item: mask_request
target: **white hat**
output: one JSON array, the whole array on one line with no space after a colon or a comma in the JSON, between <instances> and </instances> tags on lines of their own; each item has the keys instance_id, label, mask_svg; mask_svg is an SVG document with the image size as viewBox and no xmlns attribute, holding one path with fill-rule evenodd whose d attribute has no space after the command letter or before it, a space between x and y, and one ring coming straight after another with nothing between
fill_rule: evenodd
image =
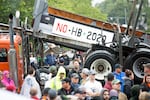
<instances>
[{"instance_id":1,"label":"white hat","mask_svg":"<svg viewBox=\"0 0 150 100\"><path fill-rule=\"evenodd\" d=\"M87 68L83 68L82 70L82 74L83 73L87 75L89 75L89 70Z\"/></svg>"}]
</instances>

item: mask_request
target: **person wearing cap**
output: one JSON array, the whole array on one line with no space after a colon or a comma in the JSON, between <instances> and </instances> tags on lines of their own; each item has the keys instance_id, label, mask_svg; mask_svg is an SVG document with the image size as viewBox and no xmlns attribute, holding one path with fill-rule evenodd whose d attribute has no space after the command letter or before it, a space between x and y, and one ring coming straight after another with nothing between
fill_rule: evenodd
<instances>
[{"instance_id":1,"label":"person wearing cap","mask_svg":"<svg viewBox=\"0 0 150 100\"><path fill-rule=\"evenodd\" d=\"M48 100L56 100L57 96L57 94L56 90L52 89L51 88L48 92Z\"/></svg>"},{"instance_id":2,"label":"person wearing cap","mask_svg":"<svg viewBox=\"0 0 150 100\"><path fill-rule=\"evenodd\" d=\"M48 79L45 83L44 88L48 88L46 87L50 88L50 83L52 78L56 76L57 72L57 70L56 66L52 66L49 68L50 72L48 76Z\"/></svg>"},{"instance_id":3,"label":"person wearing cap","mask_svg":"<svg viewBox=\"0 0 150 100\"><path fill-rule=\"evenodd\" d=\"M80 84L79 83L79 75L77 73L73 73L71 76L71 85L74 89L74 90L78 88L79 88Z\"/></svg>"},{"instance_id":4,"label":"person wearing cap","mask_svg":"<svg viewBox=\"0 0 150 100\"><path fill-rule=\"evenodd\" d=\"M62 56L58 58L58 65L60 66L64 66L64 62L65 62L64 58Z\"/></svg>"},{"instance_id":5,"label":"person wearing cap","mask_svg":"<svg viewBox=\"0 0 150 100\"><path fill-rule=\"evenodd\" d=\"M62 57L64 61L63 60L64 66L66 66L70 64L69 56L68 56L64 51L60 57L59 56L60 59L59 59L61 63L61 59Z\"/></svg>"},{"instance_id":6,"label":"person wearing cap","mask_svg":"<svg viewBox=\"0 0 150 100\"><path fill-rule=\"evenodd\" d=\"M121 100L128 100L126 95L122 92L120 91L121 89L121 84L122 84L120 80L116 79L115 78L112 82L112 89L117 90L118 94L118 99Z\"/></svg>"},{"instance_id":7,"label":"person wearing cap","mask_svg":"<svg viewBox=\"0 0 150 100\"><path fill-rule=\"evenodd\" d=\"M124 80L125 74L122 70L122 67L124 67L120 64L115 64L114 69L115 67L115 71L113 72L115 79L116 79L120 80L122 84L121 85L121 90L123 93L124 89Z\"/></svg>"},{"instance_id":8,"label":"person wearing cap","mask_svg":"<svg viewBox=\"0 0 150 100\"><path fill-rule=\"evenodd\" d=\"M96 71L94 70L90 70L89 75L89 80L85 83L84 87L85 87L87 91L86 91L89 96L94 100L99 100L100 98L100 93L102 90L102 86L101 82L100 82L95 79Z\"/></svg>"},{"instance_id":9,"label":"person wearing cap","mask_svg":"<svg viewBox=\"0 0 150 100\"><path fill-rule=\"evenodd\" d=\"M118 91L114 89L113 88L110 92L110 99L108 100L119 100L118 97Z\"/></svg>"},{"instance_id":10,"label":"person wearing cap","mask_svg":"<svg viewBox=\"0 0 150 100\"><path fill-rule=\"evenodd\" d=\"M66 95L70 95L73 94L74 90L73 86L72 88L71 85L71 80L68 78L66 78L62 80L62 88L58 90L58 95L62 95L62 96Z\"/></svg>"},{"instance_id":11,"label":"person wearing cap","mask_svg":"<svg viewBox=\"0 0 150 100\"><path fill-rule=\"evenodd\" d=\"M65 78L66 78L66 71L64 67L62 66L60 66L58 70L57 75L51 79L50 86L51 89L57 90L61 89L62 85L61 81Z\"/></svg>"},{"instance_id":12,"label":"person wearing cap","mask_svg":"<svg viewBox=\"0 0 150 100\"><path fill-rule=\"evenodd\" d=\"M80 81L81 85L84 85L89 79L88 75L89 77L89 69L85 68L83 68L81 74L80 73L82 80L81 78L81 83Z\"/></svg>"},{"instance_id":13,"label":"person wearing cap","mask_svg":"<svg viewBox=\"0 0 150 100\"><path fill-rule=\"evenodd\" d=\"M112 88L112 84L111 84L114 79L114 74L113 73L109 73L107 76L107 80L104 86L104 88L108 89L110 91Z\"/></svg>"}]
</instances>

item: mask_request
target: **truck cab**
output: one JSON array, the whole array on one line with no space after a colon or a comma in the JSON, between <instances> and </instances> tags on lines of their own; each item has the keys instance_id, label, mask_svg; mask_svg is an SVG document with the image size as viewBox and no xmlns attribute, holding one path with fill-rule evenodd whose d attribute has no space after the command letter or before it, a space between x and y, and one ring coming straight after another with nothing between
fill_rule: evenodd
<instances>
[{"instance_id":1,"label":"truck cab","mask_svg":"<svg viewBox=\"0 0 150 100\"><path fill-rule=\"evenodd\" d=\"M10 67L12 66L9 65L8 52L10 48L10 38L9 33L0 33L0 71L2 71L6 70L10 71ZM18 34L14 36L14 47L16 51L16 58L13 59L9 59L13 61L15 59L16 59L17 63L17 67L16 71L17 69L18 83L18 87L19 85L18 89L20 88L23 80L23 71L24 73L23 69L24 71L23 64L22 51L21 47L22 47L21 41L22 41L20 36Z\"/></svg>"}]
</instances>

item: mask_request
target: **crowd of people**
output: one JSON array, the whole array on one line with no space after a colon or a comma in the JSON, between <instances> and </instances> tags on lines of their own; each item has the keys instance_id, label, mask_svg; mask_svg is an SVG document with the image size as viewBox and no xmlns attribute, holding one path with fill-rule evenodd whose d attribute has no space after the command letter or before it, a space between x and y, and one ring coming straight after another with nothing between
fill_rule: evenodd
<instances>
[{"instance_id":1,"label":"crowd of people","mask_svg":"<svg viewBox=\"0 0 150 100\"><path fill-rule=\"evenodd\" d=\"M115 70L107 75L107 81L103 84L95 78L95 77L97 73L95 70L91 70L82 67L83 63L83 59L81 55L77 52L73 59L72 63L72 67L68 66L70 65L70 61L66 54L62 54L61 56L57 57L55 56L53 52L50 53L50 54L46 56L45 63L45 64L49 66L50 73L49 74L49 78L47 82L45 84L44 89L41 89L41 88L38 82L35 77L36 70L32 67L32 65L28 71L28 75L25 78L21 88L20 95L22 95L26 97L31 98L34 100L150 100L150 63L146 64L143 65L145 74L143 81L141 84L134 84L134 73L129 69L124 70L126 71L122 71L123 66L119 64L115 64L114 68ZM0 86L10 91L15 92L16 92L16 87L13 81L9 76L9 71L2 71L4 72L0 72L0 81L1 79ZM36 61L33 58L32 61Z\"/></svg>"}]
</instances>

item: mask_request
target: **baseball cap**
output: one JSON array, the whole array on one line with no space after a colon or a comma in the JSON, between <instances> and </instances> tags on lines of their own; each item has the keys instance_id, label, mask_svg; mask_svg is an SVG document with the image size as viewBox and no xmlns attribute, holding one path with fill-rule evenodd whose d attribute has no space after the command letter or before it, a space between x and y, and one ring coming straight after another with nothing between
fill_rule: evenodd
<instances>
[{"instance_id":1,"label":"baseball cap","mask_svg":"<svg viewBox=\"0 0 150 100\"><path fill-rule=\"evenodd\" d=\"M109 73L107 77L108 81L110 81L114 79L114 74L113 73Z\"/></svg>"},{"instance_id":2,"label":"baseball cap","mask_svg":"<svg viewBox=\"0 0 150 100\"><path fill-rule=\"evenodd\" d=\"M122 65L120 64L115 64L114 68L115 66L115 70L117 68L122 68Z\"/></svg>"},{"instance_id":3,"label":"baseball cap","mask_svg":"<svg viewBox=\"0 0 150 100\"><path fill-rule=\"evenodd\" d=\"M150 63L146 63L148 64L143 64L144 67L150 68Z\"/></svg>"},{"instance_id":4,"label":"baseball cap","mask_svg":"<svg viewBox=\"0 0 150 100\"><path fill-rule=\"evenodd\" d=\"M48 91L48 95L50 99L56 98L57 96L57 92L55 90L51 89Z\"/></svg>"},{"instance_id":5,"label":"baseball cap","mask_svg":"<svg viewBox=\"0 0 150 100\"><path fill-rule=\"evenodd\" d=\"M118 93L117 90L113 89L111 90L110 91L110 97L114 96L118 97Z\"/></svg>"},{"instance_id":6,"label":"baseball cap","mask_svg":"<svg viewBox=\"0 0 150 100\"><path fill-rule=\"evenodd\" d=\"M66 82L67 83L71 83L71 80L68 78L66 78L62 80L62 83Z\"/></svg>"},{"instance_id":7,"label":"baseball cap","mask_svg":"<svg viewBox=\"0 0 150 100\"><path fill-rule=\"evenodd\" d=\"M120 80L116 79L115 78L112 82L112 85L120 83L121 84Z\"/></svg>"},{"instance_id":8,"label":"baseball cap","mask_svg":"<svg viewBox=\"0 0 150 100\"><path fill-rule=\"evenodd\" d=\"M63 57L60 57L59 60L60 63L64 63L64 61L65 61Z\"/></svg>"},{"instance_id":9,"label":"baseball cap","mask_svg":"<svg viewBox=\"0 0 150 100\"><path fill-rule=\"evenodd\" d=\"M70 76L73 78L79 78L79 75L76 73L74 73Z\"/></svg>"},{"instance_id":10,"label":"baseball cap","mask_svg":"<svg viewBox=\"0 0 150 100\"><path fill-rule=\"evenodd\" d=\"M87 68L83 68L82 70L82 74L83 73L87 75L89 75L89 70Z\"/></svg>"},{"instance_id":11,"label":"baseball cap","mask_svg":"<svg viewBox=\"0 0 150 100\"><path fill-rule=\"evenodd\" d=\"M50 70L51 73L53 73L57 71L57 70L56 66L50 66L49 70Z\"/></svg>"},{"instance_id":12,"label":"baseball cap","mask_svg":"<svg viewBox=\"0 0 150 100\"><path fill-rule=\"evenodd\" d=\"M94 70L90 70L89 73L91 75L97 74L98 73Z\"/></svg>"}]
</instances>

